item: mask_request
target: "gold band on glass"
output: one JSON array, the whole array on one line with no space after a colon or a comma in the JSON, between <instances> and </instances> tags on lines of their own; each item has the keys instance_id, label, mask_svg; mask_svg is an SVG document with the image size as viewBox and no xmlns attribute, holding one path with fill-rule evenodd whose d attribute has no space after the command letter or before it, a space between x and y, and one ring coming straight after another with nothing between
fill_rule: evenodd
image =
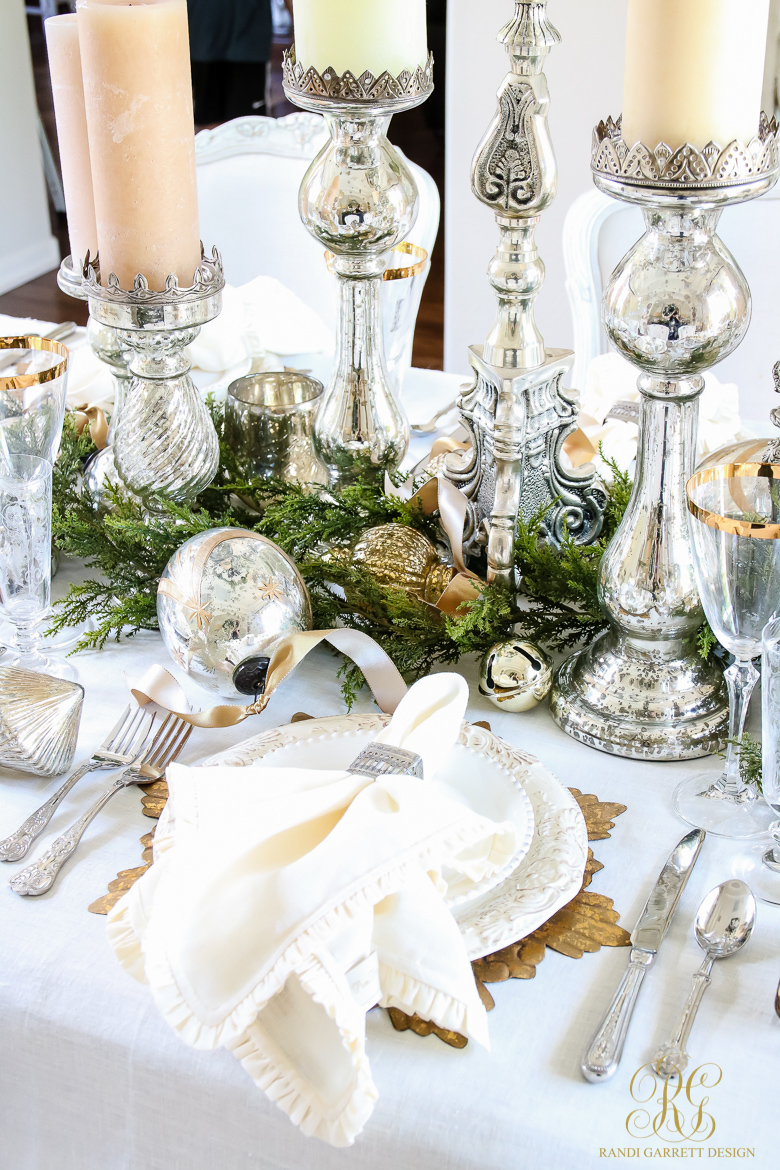
<instances>
[{"instance_id":1,"label":"gold band on glass","mask_svg":"<svg viewBox=\"0 0 780 1170\"><path fill-rule=\"evenodd\" d=\"M418 245L405 241L396 246L392 251L416 257L418 262L411 266L387 269L383 274L383 281L408 279L423 272L428 259L427 250ZM325 255L328 270L333 274L335 255L331 252L326 250Z\"/></svg>"},{"instance_id":2,"label":"gold band on glass","mask_svg":"<svg viewBox=\"0 0 780 1170\"><path fill-rule=\"evenodd\" d=\"M700 521L710 527L733 535L761 539L780 539L780 523L742 520L726 517L700 506L693 501L692 495L701 485L715 481L723 481L742 478L763 478L775 481L780 481L780 465L764 463L745 463L741 464L730 464L700 470L689 479L686 486L688 510Z\"/></svg>"},{"instance_id":3,"label":"gold band on glass","mask_svg":"<svg viewBox=\"0 0 780 1170\"><path fill-rule=\"evenodd\" d=\"M50 352L59 356L62 361L44 370L30 374L18 374L6 377L0 376L0 391L23 389L55 380L63 376L67 370L69 353L68 348L59 342L38 336L0 337L0 350L34 350Z\"/></svg>"}]
</instances>

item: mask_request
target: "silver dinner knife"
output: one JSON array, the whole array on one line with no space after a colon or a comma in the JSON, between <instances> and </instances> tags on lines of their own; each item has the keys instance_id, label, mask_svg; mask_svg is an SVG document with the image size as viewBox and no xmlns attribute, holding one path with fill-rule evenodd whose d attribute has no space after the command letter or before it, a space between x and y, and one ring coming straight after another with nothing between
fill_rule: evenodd
<instances>
[{"instance_id":1,"label":"silver dinner knife","mask_svg":"<svg viewBox=\"0 0 780 1170\"><path fill-rule=\"evenodd\" d=\"M703 830L697 828L684 837L670 856L659 877L631 937L632 947L628 967L603 1020L585 1054L581 1067L585 1079L592 1083L599 1083L612 1077L618 1067L635 1005L646 974L653 964L706 836Z\"/></svg>"}]
</instances>

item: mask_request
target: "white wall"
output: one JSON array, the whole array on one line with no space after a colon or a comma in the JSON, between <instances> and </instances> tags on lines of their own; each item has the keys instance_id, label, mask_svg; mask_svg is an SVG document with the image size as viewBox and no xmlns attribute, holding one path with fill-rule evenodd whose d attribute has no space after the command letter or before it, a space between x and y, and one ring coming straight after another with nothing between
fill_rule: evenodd
<instances>
[{"instance_id":1,"label":"white wall","mask_svg":"<svg viewBox=\"0 0 780 1170\"><path fill-rule=\"evenodd\" d=\"M51 233L41 152L37 132L35 96L28 34L23 0L0 0L0 168L2 175L0 186L0 294L55 268L59 263L59 247Z\"/></svg>"},{"instance_id":2,"label":"white wall","mask_svg":"<svg viewBox=\"0 0 780 1170\"><path fill-rule=\"evenodd\" d=\"M446 184L445 370L467 372L467 344L482 343L492 325L495 301L484 274L498 238L492 212L476 200L470 189L471 159L497 108L494 95L508 68L508 55L494 38L513 11L513 0L448 0L448 62ZM592 188L589 167L592 128L600 119L620 113L622 102L626 0L550 0L548 13L564 40L549 55L546 71L551 94L550 124L559 164L559 188L556 203L544 214L537 238L547 270L546 282L537 302L537 319L548 346L573 348L572 328L566 293L561 241L564 217L575 197Z\"/></svg>"}]
</instances>

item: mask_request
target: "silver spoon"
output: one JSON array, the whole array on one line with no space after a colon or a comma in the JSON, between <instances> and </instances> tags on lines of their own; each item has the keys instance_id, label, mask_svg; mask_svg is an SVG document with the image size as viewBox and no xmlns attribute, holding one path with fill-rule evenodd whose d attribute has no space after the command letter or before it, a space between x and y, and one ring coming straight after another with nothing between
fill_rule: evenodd
<instances>
[{"instance_id":1,"label":"silver spoon","mask_svg":"<svg viewBox=\"0 0 780 1170\"><path fill-rule=\"evenodd\" d=\"M429 434L435 432L438 428L439 420L452 411L457 407L457 400L449 403L434 414L428 422L422 423L410 423L411 430L419 434Z\"/></svg>"},{"instance_id":2,"label":"silver spoon","mask_svg":"<svg viewBox=\"0 0 780 1170\"><path fill-rule=\"evenodd\" d=\"M730 957L739 951L750 938L755 923L756 901L749 887L741 880L731 879L710 892L700 906L695 923L695 937L706 956L699 970L693 977L693 985L671 1038L657 1051L653 1064L661 1077L668 1078L676 1072L682 1074L689 1061L686 1046L697 1012L706 989L710 985L713 966L716 960Z\"/></svg>"}]
</instances>

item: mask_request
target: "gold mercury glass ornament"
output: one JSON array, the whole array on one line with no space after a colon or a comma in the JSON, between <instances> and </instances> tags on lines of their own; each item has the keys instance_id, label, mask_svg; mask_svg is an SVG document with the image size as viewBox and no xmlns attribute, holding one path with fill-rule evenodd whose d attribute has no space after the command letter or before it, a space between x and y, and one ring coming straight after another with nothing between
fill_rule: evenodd
<instances>
[{"instance_id":1,"label":"gold mercury glass ornament","mask_svg":"<svg viewBox=\"0 0 780 1170\"><path fill-rule=\"evenodd\" d=\"M551 661L539 648L528 642L511 640L493 646L482 661L479 691L501 710L517 713L533 709L549 694L552 685L553 669Z\"/></svg>"},{"instance_id":2,"label":"gold mercury glass ornament","mask_svg":"<svg viewBox=\"0 0 780 1170\"><path fill-rule=\"evenodd\" d=\"M396 524L389 524L366 530L351 549L337 549L332 551L334 558L362 568L380 584L400 588L435 606L453 579L453 568L441 562L434 547L425 535L413 528Z\"/></svg>"}]
</instances>

